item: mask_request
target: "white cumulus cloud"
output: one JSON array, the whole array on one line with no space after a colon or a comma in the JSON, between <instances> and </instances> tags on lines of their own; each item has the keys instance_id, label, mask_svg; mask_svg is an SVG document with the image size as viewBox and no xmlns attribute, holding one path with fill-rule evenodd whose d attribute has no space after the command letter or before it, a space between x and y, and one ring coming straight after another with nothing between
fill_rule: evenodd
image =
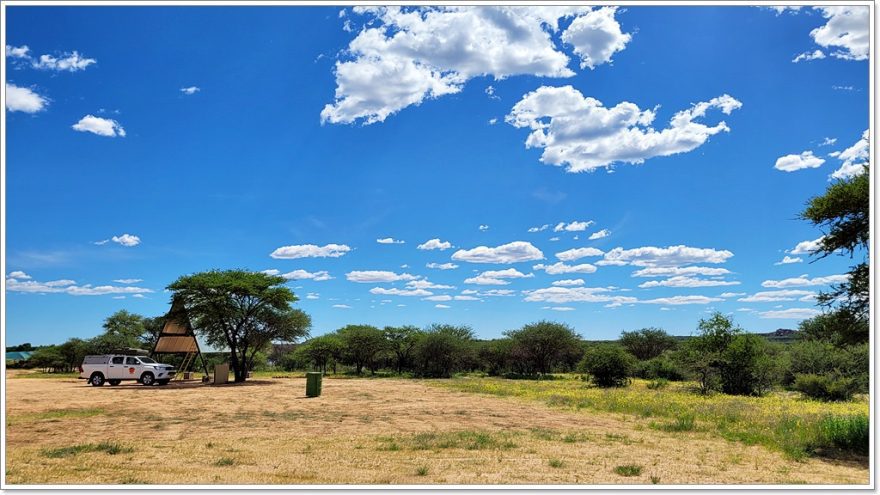
<instances>
[{"instance_id":1,"label":"white cumulus cloud","mask_svg":"<svg viewBox=\"0 0 880 495\"><path fill-rule=\"evenodd\" d=\"M859 6L838 6L816 7L827 21L824 25L811 31L810 35L817 44L829 50L836 49L829 54L837 58L847 60L868 60L870 44L870 8L866 5Z\"/></svg>"},{"instance_id":2,"label":"white cumulus cloud","mask_svg":"<svg viewBox=\"0 0 880 495\"><path fill-rule=\"evenodd\" d=\"M682 245L663 247L650 246L628 249L618 247L606 252L604 259L609 264L629 264L642 267L678 267L689 264L706 263L712 263L716 264L723 263L733 256L733 253L727 250L718 250L711 248L698 248Z\"/></svg>"},{"instance_id":3,"label":"white cumulus cloud","mask_svg":"<svg viewBox=\"0 0 880 495\"><path fill-rule=\"evenodd\" d=\"M812 151L808 150L798 155L796 154L791 154L783 156L777 159L774 168L781 171L790 172L810 168L817 168L822 165L825 161L824 159L814 156Z\"/></svg>"},{"instance_id":4,"label":"white cumulus cloud","mask_svg":"<svg viewBox=\"0 0 880 495\"><path fill-rule=\"evenodd\" d=\"M517 128L527 128L532 131L525 142L527 148L544 148L540 161L546 164L566 167L567 172L583 172L611 166L617 162L639 164L652 157L665 156L692 151L706 142L713 135L730 130L723 120L712 127L696 121L705 116L708 110L717 109L727 115L742 106L741 102L726 94L694 105L690 108L676 113L667 128L657 131L651 125L655 117L655 110L642 110L635 104L626 101L608 109L597 99L584 96L571 86L557 87L543 86L523 96L506 117L507 122Z\"/></svg>"},{"instance_id":5,"label":"white cumulus cloud","mask_svg":"<svg viewBox=\"0 0 880 495\"><path fill-rule=\"evenodd\" d=\"M452 263L444 263L440 264L432 262L425 264L427 268L443 270L450 270L458 268L459 265Z\"/></svg>"},{"instance_id":6,"label":"white cumulus cloud","mask_svg":"<svg viewBox=\"0 0 880 495\"><path fill-rule=\"evenodd\" d=\"M510 243L495 247L479 246L475 248L467 250L458 250L452 255L452 259L458 261L464 261L474 263L489 263L506 264L544 259L543 253L529 242L521 241L515 241Z\"/></svg>"},{"instance_id":7,"label":"white cumulus cloud","mask_svg":"<svg viewBox=\"0 0 880 495\"><path fill-rule=\"evenodd\" d=\"M74 130L82 132L88 132L102 136L109 137L125 137L126 133L123 127L116 120L97 117L90 114L85 116L72 126Z\"/></svg>"},{"instance_id":8,"label":"white cumulus cloud","mask_svg":"<svg viewBox=\"0 0 880 495\"><path fill-rule=\"evenodd\" d=\"M562 280L553 281L551 284L553 286L567 287L572 286L581 286L585 283L583 279L564 279Z\"/></svg>"},{"instance_id":9,"label":"white cumulus cloud","mask_svg":"<svg viewBox=\"0 0 880 495\"><path fill-rule=\"evenodd\" d=\"M192 86L188 87L180 88L181 92L187 95L192 95L202 90L199 87L195 86Z\"/></svg>"},{"instance_id":10,"label":"white cumulus cloud","mask_svg":"<svg viewBox=\"0 0 880 495\"><path fill-rule=\"evenodd\" d=\"M860 138L854 145L839 153L836 156L842 163L839 169L832 173L830 177L834 179L846 179L861 174L870 157L869 152L869 130L865 130Z\"/></svg>"},{"instance_id":11,"label":"white cumulus cloud","mask_svg":"<svg viewBox=\"0 0 880 495\"><path fill-rule=\"evenodd\" d=\"M40 56L39 59L33 61L32 66L37 69L74 72L84 70L89 66L97 62L95 59L83 57L76 51L64 53L57 57L46 54Z\"/></svg>"},{"instance_id":12,"label":"white cumulus cloud","mask_svg":"<svg viewBox=\"0 0 880 495\"><path fill-rule=\"evenodd\" d=\"M562 36L588 68L609 61L612 54L624 47L630 36L623 34L614 18L614 9L594 9L587 7L559 7L447 6L406 8L390 7L355 7L352 12L366 18L363 27L349 44L344 58L335 63L336 90L333 103L326 105L321 113L321 122L350 123L358 121L368 124L384 121L387 117L407 107L461 91L468 80L480 76L490 76L498 80L517 75L549 77L570 77L575 73L568 67L570 60L556 45L551 35L559 33L560 18L575 17Z\"/></svg>"},{"instance_id":13,"label":"white cumulus cloud","mask_svg":"<svg viewBox=\"0 0 880 495\"><path fill-rule=\"evenodd\" d=\"M812 52L807 51L800 54L795 57L792 61L794 63L798 63L802 61L808 61L827 58L823 51L817 49Z\"/></svg>"},{"instance_id":14,"label":"white cumulus cloud","mask_svg":"<svg viewBox=\"0 0 880 495\"><path fill-rule=\"evenodd\" d=\"M771 288L803 287L828 285L846 282L848 279L848 275L840 274L821 277L810 278L806 275L802 275L798 277L781 280L766 280L761 283L762 287Z\"/></svg>"},{"instance_id":15,"label":"white cumulus cloud","mask_svg":"<svg viewBox=\"0 0 880 495\"><path fill-rule=\"evenodd\" d=\"M279 247L270 254L271 258L282 259L293 259L311 257L330 257L335 258L343 256L351 250L349 246L342 244L328 244L324 246L319 246L310 244L304 245L295 245Z\"/></svg>"},{"instance_id":16,"label":"white cumulus cloud","mask_svg":"<svg viewBox=\"0 0 880 495\"><path fill-rule=\"evenodd\" d=\"M513 268L510 268L505 270L489 271L485 271L474 277L466 279L463 283L482 285L507 285L510 283L505 279L518 278L531 278L535 276L531 273L525 274Z\"/></svg>"},{"instance_id":17,"label":"white cumulus cloud","mask_svg":"<svg viewBox=\"0 0 880 495\"><path fill-rule=\"evenodd\" d=\"M419 277L407 273L399 274L389 271L352 271L346 274L347 280L360 283L383 283L399 281L408 281L415 280Z\"/></svg>"},{"instance_id":18,"label":"white cumulus cloud","mask_svg":"<svg viewBox=\"0 0 880 495\"><path fill-rule=\"evenodd\" d=\"M393 239L392 237L389 237L385 238L381 238L376 240L377 243L384 244L404 244L405 242L406 241Z\"/></svg>"},{"instance_id":19,"label":"white cumulus cloud","mask_svg":"<svg viewBox=\"0 0 880 495\"><path fill-rule=\"evenodd\" d=\"M790 252L790 254L800 255L805 254L811 254L819 249L825 236L823 236L814 240L810 240L799 242Z\"/></svg>"},{"instance_id":20,"label":"white cumulus cloud","mask_svg":"<svg viewBox=\"0 0 880 495\"><path fill-rule=\"evenodd\" d=\"M438 238L434 238L427 241L417 246L417 249L422 250L444 250L449 249L453 246L449 241L442 241Z\"/></svg>"},{"instance_id":21,"label":"white cumulus cloud","mask_svg":"<svg viewBox=\"0 0 880 495\"><path fill-rule=\"evenodd\" d=\"M686 276L675 276L662 280L653 280L645 282L639 285L640 288L665 287L689 287L687 288L700 287L728 286L741 284L737 281L727 281L719 279L704 279L696 277Z\"/></svg>"},{"instance_id":22,"label":"white cumulus cloud","mask_svg":"<svg viewBox=\"0 0 880 495\"><path fill-rule=\"evenodd\" d=\"M811 291L801 290L790 289L786 290L762 291L737 300L741 302L774 302L800 300L805 301L815 299L816 293Z\"/></svg>"},{"instance_id":23,"label":"white cumulus cloud","mask_svg":"<svg viewBox=\"0 0 880 495\"><path fill-rule=\"evenodd\" d=\"M110 239L114 242L126 247L132 247L137 245L141 243L141 240L138 236L125 233L119 236L114 236Z\"/></svg>"},{"instance_id":24,"label":"white cumulus cloud","mask_svg":"<svg viewBox=\"0 0 880 495\"><path fill-rule=\"evenodd\" d=\"M685 276L701 275L710 276L720 276L730 274L729 270L722 268L698 266L687 266L683 267L677 266L652 266L640 269L632 273L632 277L662 277Z\"/></svg>"},{"instance_id":25,"label":"white cumulus cloud","mask_svg":"<svg viewBox=\"0 0 880 495\"><path fill-rule=\"evenodd\" d=\"M324 281L333 279L333 277L326 271L309 272L302 269L298 269L293 271L282 274L282 277L288 280L305 280Z\"/></svg>"},{"instance_id":26,"label":"white cumulus cloud","mask_svg":"<svg viewBox=\"0 0 880 495\"><path fill-rule=\"evenodd\" d=\"M594 223L593 221L573 221L569 223L564 222L560 222L555 226L553 230L554 232L569 231L584 231L588 227Z\"/></svg>"},{"instance_id":27,"label":"white cumulus cloud","mask_svg":"<svg viewBox=\"0 0 880 495\"><path fill-rule=\"evenodd\" d=\"M544 270L547 274L552 275L575 273L593 273L597 271L597 269L594 265L585 263L584 264L570 265L563 262L558 262L550 265L538 264L533 266L533 270Z\"/></svg>"},{"instance_id":28,"label":"white cumulus cloud","mask_svg":"<svg viewBox=\"0 0 880 495\"><path fill-rule=\"evenodd\" d=\"M557 258L563 261L573 261L585 257L600 256L604 255L604 252L598 249L590 247L584 248L576 248L556 253Z\"/></svg>"},{"instance_id":29,"label":"white cumulus cloud","mask_svg":"<svg viewBox=\"0 0 880 495\"><path fill-rule=\"evenodd\" d=\"M595 240L607 237L610 235L610 231L607 229L602 229L590 235L588 239L591 240Z\"/></svg>"},{"instance_id":30,"label":"white cumulus cloud","mask_svg":"<svg viewBox=\"0 0 880 495\"><path fill-rule=\"evenodd\" d=\"M6 89L6 99L5 103L6 109L12 112L36 113L42 111L48 106L49 100L31 89L17 86L8 82L5 87Z\"/></svg>"},{"instance_id":31,"label":"white cumulus cloud","mask_svg":"<svg viewBox=\"0 0 880 495\"><path fill-rule=\"evenodd\" d=\"M402 296L411 296L420 297L433 295L433 293L424 289L407 289L389 288L375 287L370 289L370 293L377 295Z\"/></svg>"},{"instance_id":32,"label":"white cumulus cloud","mask_svg":"<svg viewBox=\"0 0 880 495\"><path fill-rule=\"evenodd\" d=\"M781 265L788 264L799 263L803 261L802 258L798 257L792 257L787 255L780 261L773 264L776 265Z\"/></svg>"}]
</instances>

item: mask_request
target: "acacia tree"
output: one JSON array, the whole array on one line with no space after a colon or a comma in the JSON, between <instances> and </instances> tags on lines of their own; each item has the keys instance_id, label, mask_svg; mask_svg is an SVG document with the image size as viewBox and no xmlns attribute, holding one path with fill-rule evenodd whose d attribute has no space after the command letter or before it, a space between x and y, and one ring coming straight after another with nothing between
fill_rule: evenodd
<instances>
[{"instance_id":1,"label":"acacia tree","mask_svg":"<svg viewBox=\"0 0 880 495\"><path fill-rule=\"evenodd\" d=\"M809 221L816 226L825 228L828 232L822 237L818 248L812 253L821 259L839 251L853 258L858 253L862 253L862 261L850 268L847 281L833 286L830 292L820 294L819 302L827 306L842 301L840 309L868 322L870 273L867 258L870 230L870 182L869 167L865 165L863 172L856 176L835 182L829 186L824 194L810 199L804 211L800 214L801 218ZM867 327L865 327L864 341L868 340Z\"/></svg>"},{"instance_id":2,"label":"acacia tree","mask_svg":"<svg viewBox=\"0 0 880 495\"><path fill-rule=\"evenodd\" d=\"M579 359L582 352L580 337L568 325L549 321L541 321L525 325L521 329L504 332L513 342L512 354L519 356L529 367L530 371L545 374L551 372L556 365L564 361L572 361L569 356L576 355L575 362Z\"/></svg>"},{"instance_id":3,"label":"acacia tree","mask_svg":"<svg viewBox=\"0 0 880 495\"><path fill-rule=\"evenodd\" d=\"M675 338L667 334L664 330L651 327L629 332L626 331L622 332L619 342L626 350L640 360L646 360L654 358L660 355L667 350L674 349L677 345Z\"/></svg>"},{"instance_id":4,"label":"acacia tree","mask_svg":"<svg viewBox=\"0 0 880 495\"><path fill-rule=\"evenodd\" d=\"M202 334L210 345L229 347L230 363L235 375L235 383L247 380L248 362L263 345L272 340L291 341L302 334L292 330L285 318L292 317L290 304L298 300L291 290L283 286L285 278L243 270L213 270L180 277L166 288L173 292L173 297L181 297L196 331ZM304 323L300 314L298 324Z\"/></svg>"},{"instance_id":5,"label":"acacia tree","mask_svg":"<svg viewBox=\"0 0 880 495\"><path fill-rule=\"evenodd\" d=\"M364 366L371 365L377 354L386 349L387 345L382 331L375 327L368 325L349 325L340 329L336 332L341 343L341 352L344 362L355 366L356 374L361 375Z\"/></svg>"},{"instance_id":6,"label":"acacia tree","mask_svg":"<svg viewBox=\"0 0 880 495\"><path fill-rule=\"evenodd\" d=\"M386 326L383 331L389 350L395 355L395 364L398 375L402 373L404 368L411 360L411 356L421 334L421 330L414 326L408 326L396 327Z\"/></svg>"}]
</instances>

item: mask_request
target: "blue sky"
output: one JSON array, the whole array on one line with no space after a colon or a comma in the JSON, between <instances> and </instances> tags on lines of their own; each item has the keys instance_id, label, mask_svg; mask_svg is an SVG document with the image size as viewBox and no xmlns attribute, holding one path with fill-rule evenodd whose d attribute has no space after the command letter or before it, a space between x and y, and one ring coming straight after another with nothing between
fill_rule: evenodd
<instances>
[{"instance_id":1,"label":"blue sky","mask_svg":"<svg viewBox=\"0 0 880 495\"><path fill-rule=\"evenodd\" d=\"M835 256L810 263L809 247L823 232L796 218L807 200L867 160L868 108L868 7L784 10L743 7L635 7L620 9L351 10L334 7L6 7L6 342L43 344L100 334L102 319L120 308L153 317L167 311L170 295L162 290L180 275L210 269L244 268L284 273L319 335L350 323L389 324L467 323L484 339L542 318L570 323L585 338L613 338L622 331L655 325L675 334L691 334L700 318L715 310L730 313L751 332L793 327L815 312L814 294L844 274L851 260Z\"/></svg>"}]
</instances>

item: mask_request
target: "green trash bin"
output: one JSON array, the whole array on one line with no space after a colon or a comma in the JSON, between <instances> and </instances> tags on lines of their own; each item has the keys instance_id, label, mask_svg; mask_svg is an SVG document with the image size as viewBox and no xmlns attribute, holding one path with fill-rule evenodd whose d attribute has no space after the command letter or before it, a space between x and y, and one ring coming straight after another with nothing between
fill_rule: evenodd
<instances>
[{"instance_id":1,"label":"green trash bin","mask_svg":"<svg viewBox=\"0 0 880 495\"><path fill-rule=\"evenodd\" d=\"M317 397L321 395L322 373L320 372L306 372L306 397Z\"/></svg>"}]
</instances>

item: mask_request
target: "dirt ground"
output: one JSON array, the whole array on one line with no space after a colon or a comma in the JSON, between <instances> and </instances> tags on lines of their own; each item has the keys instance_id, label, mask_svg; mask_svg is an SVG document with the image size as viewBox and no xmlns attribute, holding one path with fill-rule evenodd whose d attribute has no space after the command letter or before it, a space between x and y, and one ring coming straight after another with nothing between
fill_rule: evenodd
<instances>
[{"instance_id":1,"label":"dirt ground","mask_svg":"<svg viewBox=\"0 0 880 495\"><path fill-rule=\"evenodd\" d=\"M145 387L134 384L90 388L83 380L22 378L7 374L7 484L593 484L867 484L868 466L814 459L798 462L761 447L726 441L700 432L663 432L648 428L648 420L630 416L561 411L516 399L473 395L432 387L428 381L388 379L324 379L322 397L305 399L305 379L258 379L242 385L209 386L193 383L174 384L164 387Z\"/></svg>"}]
</instances>

